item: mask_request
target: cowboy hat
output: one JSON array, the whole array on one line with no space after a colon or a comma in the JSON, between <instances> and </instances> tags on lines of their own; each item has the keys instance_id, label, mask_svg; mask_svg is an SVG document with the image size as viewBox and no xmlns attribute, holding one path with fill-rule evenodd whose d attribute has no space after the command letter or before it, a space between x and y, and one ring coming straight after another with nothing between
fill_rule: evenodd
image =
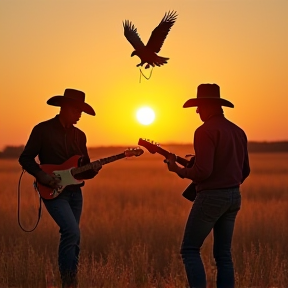
<instances>
[{"instance_id":1,"label":"cowboy hat","mask_svg":"<svg viewBox=\"0 0 288 288\"><path fill-rule=\"evenodd\" d=\"M216 84L200 84L197 88L197 98L193 98L188 100L184 103L183 108L193 107L198 106L201 104L213 103L218 104L221 106L225 106L229 107L234 108L234 105L229 101L220 97L220 87Z\"/></svg>"},{"instance_id":2,"label":"cowboy hat","mask_svg":"<svg viewBox=\"0 0 288 288\"><path fill-rule=\"evenodd\" d=\"M85 93L81 91L75 89L67 88L69 89L65 89L63 97L62 95L52 96L47 102L48 105L56 106L60 106L61 107L63 103L70 103L74 105L76 105L81 108L83 112L87 113L87 114L95 116L96 114L94 110L89 104L85 103Z\"/></svg>"}]
</instances>

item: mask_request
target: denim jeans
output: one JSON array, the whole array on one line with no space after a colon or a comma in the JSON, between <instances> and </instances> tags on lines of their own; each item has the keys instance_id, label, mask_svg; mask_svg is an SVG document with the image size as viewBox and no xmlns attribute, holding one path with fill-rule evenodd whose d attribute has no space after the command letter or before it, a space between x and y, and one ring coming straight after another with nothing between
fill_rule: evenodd
<instances>
[{"instance_id":1,"label":"denim jeans","mask_svg":"<svg viewBox=\"0 0 288 288\"><path fill-rule=\"evenodd\" d=\"M237 214L241 205L241 196L239 188L230 188L228 189L206 190L198 193L195 200L186 224L183 240L181 247L181 253L187 276L189 284L191 288L206 288L206 276L202 260L200 254L200 249L205 239L213 228L213 253L217 268L217 288L234 288L234 270L231 253L231 246L235 220Z\"/></svg>"},{"instance_id":2,"label":"denim jeans","mask_svg":"<svg viewBox=\"0 0 288 288\"><path fill-rule=\"evenodd\" d=\"M61 235L58 254L58 263L63 287L69 286L76 287L77 285L77 270L80 247L79 248L80 240L80 232L79 225L83 201L81 188L77 187L66 187L63 191L57 198L50 200L43 200L47 210L59 227L59 231Z\"/></svg>"}]
</instances>

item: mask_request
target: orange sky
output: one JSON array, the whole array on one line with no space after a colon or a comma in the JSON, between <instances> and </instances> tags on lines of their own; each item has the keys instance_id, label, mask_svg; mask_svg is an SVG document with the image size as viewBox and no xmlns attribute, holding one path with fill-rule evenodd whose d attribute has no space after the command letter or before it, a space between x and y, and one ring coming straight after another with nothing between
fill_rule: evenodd
<instances>
[{"instance_id":1,"label":"orange sky","mask_svg":"<svg viewBox=\"0 0 288 288\"><path fill-rule=\"evenodd\" d=\"M108 1L18 0L0 0L1 67L0 100L0 150L6 145L24 145L34 125L57 114L59 109L46 104L47 99L53 96L62 94L67 87L86 91L86 101L96 109L96 118L83 113L78 127L86 132L89 146L125 145L130 146L137 145L139 136L160 142L191 143L196 128L202 123L194 108L183 109L182 105L187 99L196 97L197 86L202 83L217 83L221 88L221 96L233 102L236 108L224 108L225 115L245 130L249 140L265 141L288 140L288 16L288 1L244 1L240 0L212 1L201 0L197 1L139 1ZM123 34L122 20L129 19L135 24L145 45L151 32L159 23L167 10L177 10L179 16L167 37L159 55L170 58L167 65L153 69L152 78L148 81L144 79L139 84L139 69L134 66L140 62L138 57L131 58L132 47ZM156 114L155 122L149 126L140 125L136 119L136 110L144 105L153 108Z\"/></svg>"}]
</instances>

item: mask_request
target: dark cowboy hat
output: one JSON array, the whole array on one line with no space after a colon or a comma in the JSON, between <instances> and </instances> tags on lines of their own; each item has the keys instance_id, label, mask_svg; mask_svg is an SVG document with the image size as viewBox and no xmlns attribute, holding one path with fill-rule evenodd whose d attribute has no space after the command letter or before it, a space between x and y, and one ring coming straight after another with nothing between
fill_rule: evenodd
<instances>
[{"instance_id":1,"label":"dark cowboy hat","mask_svg":"<svg viewBox=\"0 0 288 288\"><path fill-rule=\"evenodd\" d=\"M54 96L50 98L47 102L48 105L56 106L60 106L61 107L63 103L69 103L81 108L83 112L87 113L87 114L95 116L96 114L94 110L89 104L85 103L85 93L81 91L73 89L67 88L69 89L66 89L63 96L61 95Z\"/></svg>"},{"instance_id":2,"label":"dark cowboy hat","mask_svg":"<svg viewBox=\"0 0 288 288\"><path fill-rule=\"evenodd\" d=\"M188 100L184 103L183 108L193 107L198 106L202 104L203 105L210 103L216 103L220 105L221 106L225 106L229 107L234 108L234 105L229 101L222 98L220 98L220 87L216 84L200 84L197 89L197 98L193 98Z\"/></svg>"}]
</instances>

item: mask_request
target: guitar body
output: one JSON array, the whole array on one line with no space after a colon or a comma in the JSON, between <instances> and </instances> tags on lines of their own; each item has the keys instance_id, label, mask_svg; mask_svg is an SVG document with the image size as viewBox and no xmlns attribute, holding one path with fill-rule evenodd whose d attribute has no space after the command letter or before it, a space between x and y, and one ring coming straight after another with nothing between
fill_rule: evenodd
<instances>
[{"instance_id":1,"label":"guitar body","mask_svg":"<svg viewBox=\"0 0 288 288\"><path fill-rule=\"evenodd\" d=\"M74 185L83 183L83 180L79 180L75 179L71 173L71 170L76 167L78 167L78 162L81 157L82 156L76 155L74 156L73 156L63 163L59 165L47 164L40 165L41 169L45 172L49 174L55 174L59 179L60 177L60 188L56 189L51 189L53 188L40 184L42 183L36 182L36 183L38 191L42 198L47 199L52 199L57 197L64 189L66 187L69 185Z\"/></svg>"},{"instance_id":2,"label":"guitar body","mask_svg":"<svg viewBox=\"0 0 288 288\"><path fill-rule=\"evenodd\" d=\"M183 197L192 202L195 200L197 194L196 189L196 184L193 182L191 182L183 192L182 195Z\"/></svg>"}]
</instances>

